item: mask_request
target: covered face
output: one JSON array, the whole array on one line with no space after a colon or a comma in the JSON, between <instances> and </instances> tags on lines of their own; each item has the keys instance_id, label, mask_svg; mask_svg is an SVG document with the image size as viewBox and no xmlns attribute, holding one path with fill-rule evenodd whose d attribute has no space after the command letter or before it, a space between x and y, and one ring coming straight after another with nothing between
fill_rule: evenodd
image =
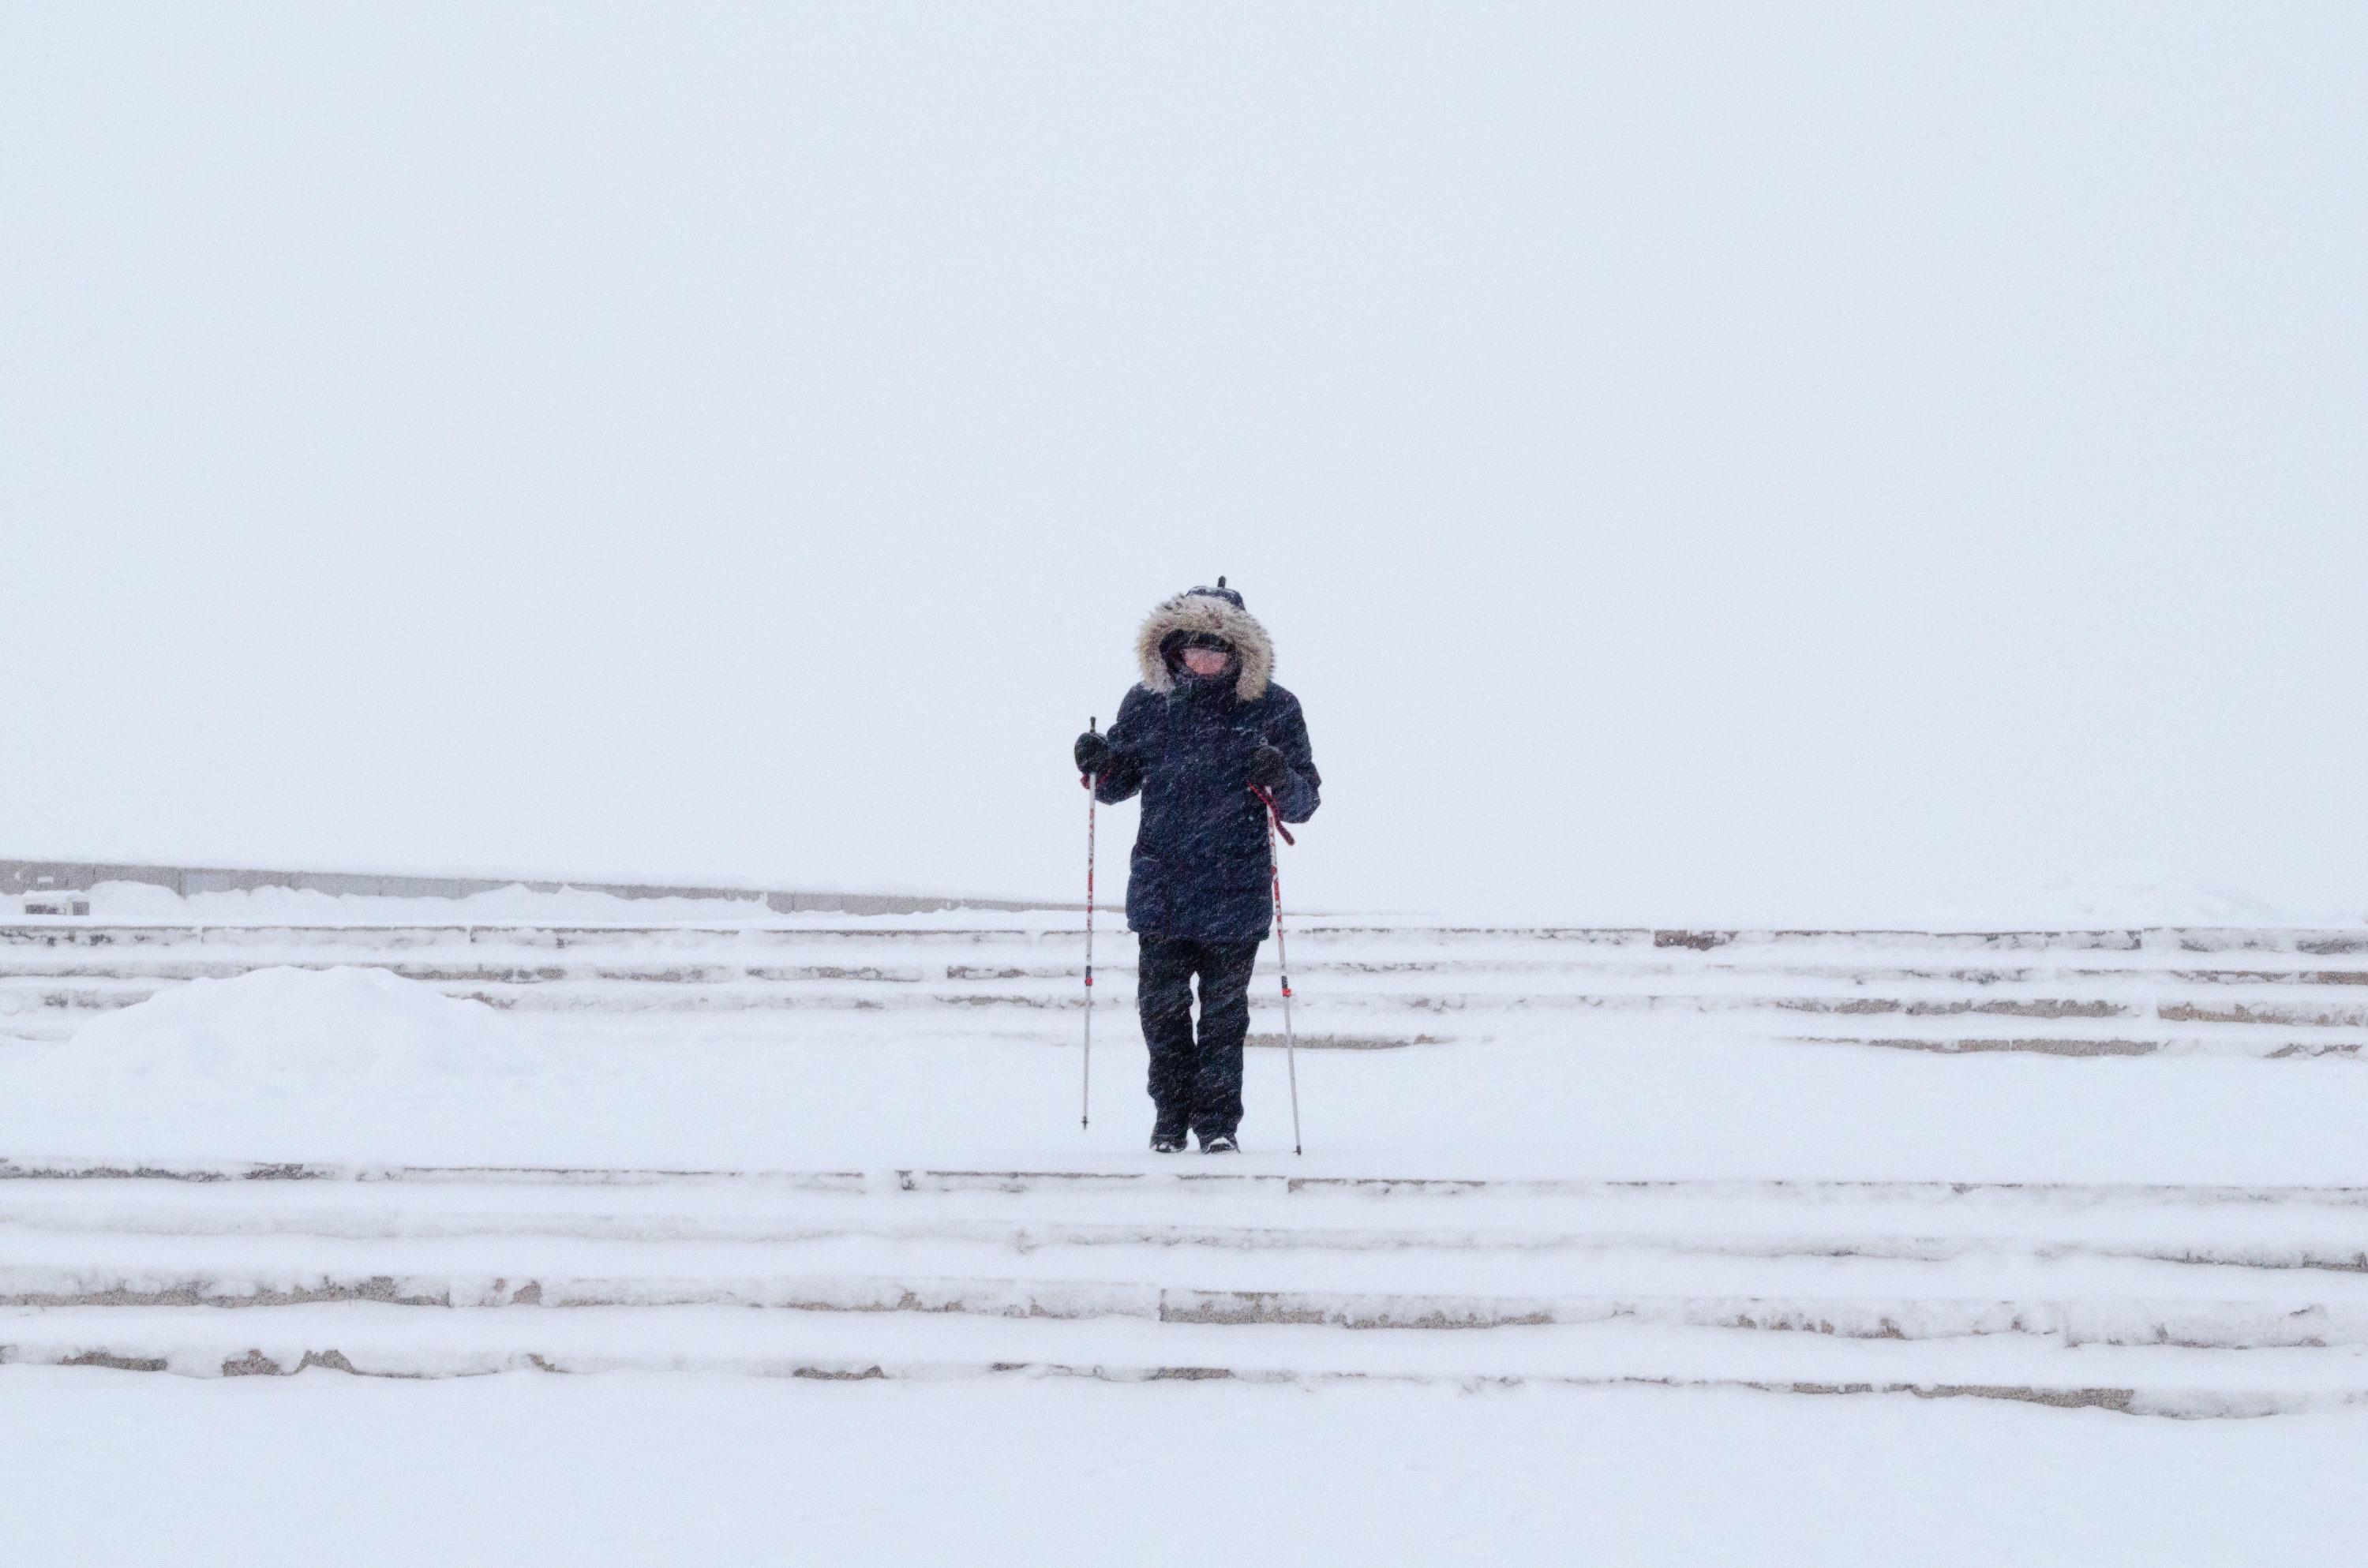
<instances>
[{"instance_id":1,"label":"covered face","mask_svg":"<svg viewBox=\"0 0 2368 1568\"><path fill-rule=\"evenodd\" d=\"M1163 641L1162 654L1169 667L1189 677L1212 678L1224 676L1234 669L1236 657L1232 644L1224 638L1206 632L1178 632Z\"/></svg>"},{"instance_id":2,"label":"covered face","mask_svg":"<svg viewBox=\"0 0 2368 1568\"><path fill-rule=\"evenodd\" d=\"M1152 691L1166 693L1185 680L1212 681L1232 675L1235 697L1252 702L1266 694L1273 665L1272 647L1264 628L1247 612L1239 593L1223 586L1197 588L1162 602L1145 620L1138 635L1136 648L1141 682Z\"/></svg>"}]
</instances>

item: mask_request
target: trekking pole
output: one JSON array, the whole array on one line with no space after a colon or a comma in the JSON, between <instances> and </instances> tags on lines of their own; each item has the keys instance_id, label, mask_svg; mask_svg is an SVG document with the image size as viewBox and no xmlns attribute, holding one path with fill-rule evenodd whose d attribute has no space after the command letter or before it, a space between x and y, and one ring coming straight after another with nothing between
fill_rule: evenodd
<instances>
[{"instance_id":1,"label":"trekking pole","mask_svg":"<svg viewBox=\"0 0 2368 1568\"><path fill-rule=\"evenodd\" d=\"M1292 991L1289 981L1283 909L1280 882L1280 857L1275 836L1279 834L1284 843L1295 845L1295 840L1280 821L1279 808L1271 792L1254 783L1248 787L1264 804L1269 819L1269 858L1278 954L1285 1028L1287 1069L1289 1077L1295 1157L1304 1154L1295 1069L1295 1037L1292 1016Z\"/></svg>"},{"instance_id":2,"label":"trekking pole","mask_svg":"<svg viewBox=\"0 0 2368 1568\"><path fill-rule=\"evenodd\" d=\"M1090 1074L1091 1026L1093 1012L1093 948L1096 848L1096 810L1098 803L1098 775L1081 773L1081 783L1088 791L1088 859L1087 885L1086 951L1084 971L1085 1000L1083 1072L1081 1093L1081 1130L1090 1126ZM1088 733L1095 730L1095 719L1089 716Z\"/></svg>"}]
</instances>

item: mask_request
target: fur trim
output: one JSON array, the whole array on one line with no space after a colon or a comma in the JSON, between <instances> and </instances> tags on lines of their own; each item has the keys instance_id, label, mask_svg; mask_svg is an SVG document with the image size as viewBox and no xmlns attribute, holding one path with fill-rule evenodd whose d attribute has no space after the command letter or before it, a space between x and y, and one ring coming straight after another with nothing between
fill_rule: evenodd
<instances>
[{"instance_id":1,"label":"fur trim","mask_svg":"<svg viewBox=\"0 0 2368 1568\"><path fill-rule=\"evenodd\" d=\"M1178 631L1213 633L1234 644L1239 666L1235 690L1237 699L1247 703L1264 698L1271 678L1274 657L1271 641L1262 625L1244 608L1213 594L1188 591L1160 603L1145 619L1137 634L1136 652L1142 684L1153 692L1167 694L1176 684L1160 653L1161 642Z\"/></svg>"}]
</instances>

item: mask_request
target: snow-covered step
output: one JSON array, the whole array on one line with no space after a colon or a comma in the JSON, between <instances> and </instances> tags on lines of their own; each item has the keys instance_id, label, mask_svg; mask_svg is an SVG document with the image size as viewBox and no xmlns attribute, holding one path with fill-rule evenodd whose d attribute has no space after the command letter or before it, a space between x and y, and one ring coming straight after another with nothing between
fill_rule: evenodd
<instances>
[{"instance_id":1,"label":"snow-covered step","mask_svg":"<svg viewBox=\"0 0 2368 1568\"><path fill-rule=\"evenodd\" d=\"M1966 999L1599 994L1548 991L1440 994L1313 989L1303 980L1298 1017L1308 1047L1358 1049L1442 1042L1517 1016L1732 1019L1752 1038L1943 1051L2021 1051L2069 1056L2173 1054L2276 1059L2355 1053L2368 1045L2362 1008L2248 999L2214 1009L2189 1002L2086 1000L2053 996ZM958 1031L964 1017L1047 1017L1042 1031L1066 1030L1048 1017L1073 1016L1082 1004L1075 990L950 990L908 983L866 990L829 982L782 984L638 983L438 985L445 994L512 1011L570 1019L660 1018L687 1015L829 1018L835 1029L874 1014ZM0 1031L22 1039L69 1039L74 1019L131 1006L156 994L155 982L126 980L29 988L0 980ZM1261 1044L1280 1043L1280 1002L1261 988L1251 994ZM1133 1001L1121 983L1105 993L1100 1005L1123 1017Z\"/></svg>"},{"instance_id":2,"label":"snow-covered step","mask_svg":"<svg viewBox=\"0 0 2368 1568\"><path fill-rule=\"evenodd\" d=\"M2124 1057L2209 1058L2281 1062L2357 1056L2368 1043L2353 1037L2242 1035L2238 1036L2092 1037L2059 1034L1944 1037L1834 1035L1783 1037L1793 1043L1836 1045L1957 1055L1999 1052L2074 1058Z\"/></svg>"},{"instance_id":3,"label":"snow-covered step","mask_svg":"<svg viewBox=\"0 0 2368 1568\"><path fill-rule=\"evenodd\" d=\"M1860 1293L1917 1294L1979 1281L1981 1290L2041 1296L2069 1291L2348 1302L2368 1297L2368 1244L2333 1226L2229 1228L2164 1220L2103 1235L2064 1225L2021 1235L2007 1228L1910 1235L1874 1221L1776 1228L1746 1221L1690 1233L1588 1229L1242 1224L1149 1214L1087 1220L951 1213L534 1210L306 1205L209 1211L159 1205L61 1210L13 1206L0 1212L12 1242L6 1265L191 1274L293 1267L355 1269L481 1267L501 1274L614 1267L627 1243L637 1268L712 1273L783 1266L883 1268L928 1258L932 1267L1042 1278L1101 1277L1133 1268L1161 1275L1189 1263L1196 1279L1235 1288L1400 1288L1408 1276L1456 1290L1684 1290L1819 1289L1842 1279Z\"/></svg>"},{"instance_id":4,"label":"snow-covered step","mask_svg":"<svg viewBox=\"0 0 2368 1568\"><path fill-rule=\"evenodd\" d=\"M1947 932L1887 930L1708 931L1520 926L1454 926L1411 920L1384 924L1318 917L1295 921L1292 938L1314 950L1337 946L1434 954L1464 951L1649 956L1670 962L1806 961L1825 953L1847 960L2011 955L2019 962L2042 954L2078 954L2084 962L2155 964L2234 955L2368 959L2368 929L2188 928ZM97 924L87 921L0 922L0 950L333 947L381 949L461 946L521 947L550 950L661 948L680 951L760 946L1059 948L1082 941L1082 927L1074 915L996 926L847 925L830 926L566 926L523 924L372 926Z\"/></svg>"},{"instance_id":5,"label":"snow-covered step","mask_svg":"<svg viewBox=\"0 0 2368 1568\"><path fill-rule=\"evenodd\" d=\"M1156 1282L879 1275L593 1276L533 1273L113 1272L0 1266L0 1309L165 1308L256 1312L329 1302L359 1301L447 1312L517 1307L549 1309L712 1306L805 1312L915 1313L1059 1320L1120 1317L1224 1327L1279 1325L1433 1332L1546 1326L1579 1327L1618 1322L1748 1333L1812 1333L1842 1338L1908 1341L2027 1335L2067 1346L2170 1346L2233 1350L2368 1346L2368 1305L2107 1297L2074 1300L1807 1295L1488 1294L1167 1286Z\"/></svg>"},{"instance_id":6,"label":"snow-covered step","mask_svg":"<svg viewBox=\"0 0 2368 1568\"><path fill-rule=\"evenodd\" d=\"M1073 980L1084 937L1076 927L989 929L448 926L115 926L0 925L0 973L61 978L150 973L169 979L218 975L261 962L372 960L427 978L614 978L691 983L742 973L785 979ZM2012 933L1975 937L1916 933L1748 933L1715 941L1684 933L1315 925L1293 931L1308 972L1376 977L1586 973L1608 980L1787 976L1862 984L1919 980L1949 986L2154 976L2308 984L2368 983L2368 937L2346 933L2272 932ZM1121 932L1104 967L1123 973L1130 959Z\"/></svg>"},{"instance_id":7,"label":"snow-covered step","mask_svg":"<svg viewBox=\"0 0 2368 1568\"><path fill-rule=\"evenodd\" d=\"M2368 1392L2368 1188L1896 1182L1456 1180L1280 1174L1176 1162L1148 1168L702 1171L208 1164L158 1166L24 1159L0 1165L0 1358L222 1374L316 1366L404 1377L454 1375L502 1367L704 1369L810 1376L995 1376L1023 1369L1126 1379L1167 1376L1723 1383L1785 1390L1956 1390L2199 1415L2314 1407Z\"/></svg>"},{"instance_id":8,"label":"snow-covered step","mask_svg":"<svg viewBox=\"0 0 2368 1568\"><path fill-rule=\"evenodd\" d=\"M1588 976L1509 978L1505 983L1465 989L1348 983L1314 994L1311 1003L1369 1010L1478 1011L1490 1009L1718 1012L1761 1011L1837 1017L2001 1017L2046 1020L2145 1019L2185 1024L2368 1028L2368 1006L2343 999L2271 994L2197 999L2112 994L1890 994L1856 990L1810 994L1768 990L1611 989L1588 983ZM373 965L459 996L518 1009L896 1008L998 1006L1068 1009L1084 1006L1080 987L1070 983L954 985L907 975L893 979L743 972L655 976L613 971L591 976L482 977ZM74 979L0 977L0 997L26 1006L97 1010L131 1005L178 981L170 976L111 975ZM1124 971L1116 971L1099 1003L1105 1006L1131 1006L1133 986Z\"/></svg>"},{"instance_id":9,"label":"snow-covered step","mask_svg":"<svg viewBox=\"0 0 2368 1568\"><path fill-rule=\"evenodd\" d=\"M1543 1200L1652 1207L1660 1218L1687 1210L1733 1213L1740 1204L1793 1212L1848 1210L1916 1215L1950 1213L2121 1216L2160 1211L2219 1215L2307 1212L2368 1221L2368 1185L2301 1185L1794 1179L1740 1180L1478 1177L1281 1172L1205 1159L1148 1156L1133 1166L1058 1165L1031 1169L905 1166L748 1170L682 1167L403 1165L323 1161L169 1160L148 1162L18 1154L0 1157L0 1196L75 1199L133 1193L205 1205L397 1191L451 1190L547 1201L564 1193L597 1203L716 1201L724 1194L761 1199L985 1197L1098 1202L1114 1194L1141 1201L1227 1202L1253 1197L1299 1205L1345 1204L1363 1213L1476 1214Z\"/></svg>"},{"instance_id":10,"label":"snow-covered step","mask_svg":"<svg viewBox=\"0 0 2368 1568\"><path fill-rule=\"evenodd\" d=\"M1077 1320L906 1312L754 1312L730 1307L422 1310L370 1301L242 1311L146 1307L0 1310L0 1361L115 1367L199 1376L283 1375L315 1367L369 1375L434 1378L510 1369L727 1371L767 1376L849 1379L1078 1375L1121 1381L1223 1378L1310 1383L1345 1378L1473 1385L1528 1381L1746 1387L1813 1395L1899 1392L1931 1397L1990 1397L2192 1417L2248 1415L2330 1407L2368 1399L2368 1353L2350 1347L2226 1351L2170 1346L2077 1346L2030 1335L1909 1340L1675 1326L1621 1318L1578 1326L1529 1325L1457 1332L1264 1323L1241 1325L1104 1317Z\"/></svg>"},{"instance_id":11,"label":"snow-covered step","mask_svg":"<svg viewBox=\"0 0 2368 1568\"><path fill-rule=\"evenodd\" d=\"M1775 934L1701 944L1690 934L1514 932L1315 926L1299 932L1302 972L1338 1006L1443 1011L1516 1007L1743 1009L2152 1017L2167 1023L2362 1027L2368 1012L2335 988L2368 983L2368 968L2344 968L2301 950L2354 948L2344 937L2247 933L2243 948L2221 953L2191 933L2149 933L2099 949L2097 933L1983 937L1985 945L2012 941L2017 964L1914 963L1907 934ZM1076 1006L1083 934L1074 929L784 929L486 927L22 927L0 928L0 1007L16 1012L106 1009L142 998L158 986L279 964L367 963L454 992L523 1008ZM1122 943L1102 966L1121 994L1132 969ZM1924 959L1950 957L1963 937L1917 936ZM2262 967L2264 947L2296 956L2289 968Z\"/></svg>"},{"instance_id":12,"label":"snow-covered step","mask_svg":"<svg viewBox=\"0 0 2368 1568\"><path fill-rule=\"evenodd\" d=\"M0 1268L68 1270L95 1289L132 1279L398 1275L739 1277L782 1273L945 1276L1094 1282L1136 1278L1226 1290L1546 1294L1850 1294L1866 1299L1975 1294L2003 1299L2149 1298L2274 1302L2284 1309L2368 1301L2368 1243L2356 1216L2233 1214L2171 1209L2114 1216L1795 1210L1742 1202L1685 1214L1655 1205L1550 1202L1501 1205L1492 1214L1363 1214L1332 1202L1297 1213L1266 1203L1156 1202L970 1201L961 1197L787 1202L715 1192L710 1201L602 1202L593 1190L556 1194L577 1201L497 1201L529 1196L456 1187L427 1193L211 1193L177 1202L145 1195L0 1200Z\"/></svg>"},{"instance_id":13,"label":"snow-covered step","mask_svg":"<svg viewBox=\"0 0 2368 1568\"><path fill-rule=\"evenodd\" d=\"M398 1306L474 1318L501 1308L637 1309L679 1327L690 1307L763 1307L805 1322L833 1313L1078 1322L1121 1317L1186 1329L1318 1328L1358 1335L1484 1329L1508 1358L1392 1360L1383 1373L1449 1378L1572 1375L1552 1346L1497 1335L1544 1328L1598 1337L1606 1325L1944 1346L1933 1365L1860 1367L1851 1381L1981 1381L1995 1373L1970 1343L2021 1335L2072 1349L2322 1351L2328 1373L2350 1377L2368 1335L2368 1191L2355 1188L2132 1187L1907 1183L1467 1182L1178 1172L831 1171L742 1176L689 1172L193 1166L134 1176L104 1165L17 1165L0 1190L0 1304L27 1355L69 1354L41 1324L102 1308L133 1315L77 1350L154 1359L163 1311L267 1318L330 1302ZM427 1375L518 1336L480 1327L448 1335L435 1355L371 1365ZM1305 1364L1251 1356L1251 1370L1338 1374L1355 1361L1326 1340ZM712 1348L637 1339L638 1366ZM565 1334L499 1353L564 1360ZM2129 1387L2164 1388L2192 1376L2184 1362L2175 1381L2132 1365ZM1705 1376L1684 1358L1652 1376ZM1749 1372L1762 1381L1801 1375L1788 1364ZM307 1344L362 1366L350 1344Z\"/></svg>"},{"instance_id":14,"label":"snow-covered step","mask_svg":"<svg viewBox=\"0 0 2368 1568\"><path fill-rule=\"evenodd\" d=\"M632 1244L643 1261L664 1254L677 1268L734 1269L808 1256L881 1267L918 1254L1030 1277L1088 1274L1190 1258L1201 1278L1241 1279L1259 1275L1395 1280L1413 1269L1428 1281L1466 1288L1568 1288L1574 1283L1731 1290L1850 1279L1853 1289L1912 1293L1935 1288L1927 1275L1953 1273L1997 1289L2002 1279L2027 1279L2037 1296L2071 1288L2352 1301L2368 1293L2368 1244L2326 1230L2231 1237L2164 1223L2116 1237L1995 1233L1904 1235L1884 1228L1745 1229L1666 1235L1648 1232L1250 1225L1152 1217L1088 1221L985 1217L480 1210L291 1206L211 1214L161 1205L118 1207L72 1215L13 1207L0 1212L15 1264L48 1259L95 1277L109 1269L214 1276L270 1263L356 1268L449 1267L452 1252L507 1277L552 1267L594 1267L614 1257L566 1258L552 1241ZM205 1238L205 1247L128 1247L125 1238ZM471 1250L419 1244L457 1240L501 1243ZM71 1245L41 1245L45 1233L71 1237Z\"/></svg>"},{"instance_id":15,"label":"snow-covered step","mask_svg":"<svg viewBox=\"0 0 2368 1568\"><path fill-rule=\"evenodd\" d=\"M1302 956L1293 969L1357 990L1520 990L1536 987L1645 996L1787 995L1913 999L2055 994L2150 1002L2164 990L2226 986L2293 1006L2359 1006L2337 987L2368 987L2368 969L2196 967L2191 961L2101 968L2069 965L1945 967L1856 962L1673 963L1566 955L1550 957L1396 958ZM314 968L360 961L430 984L519 984L610 982L690 985L751 980L777 983L938 984L1074 989L1083 971L1081 945L1076 952L1052 959L1023 950L1002 960L903 949L873 954L768 948L736 954L719 949L698 959L562 954L483 944L446 950L415 948L244 948L212 952L177 949L0 950L0 979L21 987L75 982L141 981L162 983L233 977L270 962ZM1124 946L1096 967L1117 982L1134 974L1132 955ZM2192 1001L2199 1009L2246 1005L2214 990Z\"/></svg>"}]
</instances>

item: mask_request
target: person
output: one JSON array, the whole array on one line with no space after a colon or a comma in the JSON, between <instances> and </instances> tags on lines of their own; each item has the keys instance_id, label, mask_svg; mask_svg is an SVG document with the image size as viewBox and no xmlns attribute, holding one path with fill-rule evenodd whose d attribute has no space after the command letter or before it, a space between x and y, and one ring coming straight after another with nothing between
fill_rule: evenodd
<instances>
[{"instance_id":1,"label":"person","mask_svg":"<svg viewBox=\"0 0 2368 1568\"><path fill-rule=\"evenodd\" d=\"M1269 794L1283 823L1304 823L1317 810L1321 782L1298 699L1272 680L1273 648L1266 631L1222 576L1215 587L1195 587L1160 603L1143 622L1134 644L1140 681L1126 694L1107 735L1089 730L1076 740L1073 758L1104 803L1144 798L1125 908L1139 942L1138 1011L1149 1057L1148 1091L1154 1106L1153 1151L1178 1153L1191 1132L1205 1153L1237 1151L1249 980L1269 923L1270 893L1267 807L1252 785ZM1201 1009L1197 1033L1190 1007L1196 978Z\"/></svg>"}]
</instances>

